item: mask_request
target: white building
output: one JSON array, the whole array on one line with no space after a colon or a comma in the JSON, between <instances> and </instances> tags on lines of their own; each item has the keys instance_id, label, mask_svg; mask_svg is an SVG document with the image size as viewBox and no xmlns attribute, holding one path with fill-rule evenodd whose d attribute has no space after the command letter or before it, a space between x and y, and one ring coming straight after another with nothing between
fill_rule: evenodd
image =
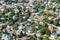
<instances>
[{"instance_id":1,"label":"white building","mask_svg":"<svg viewBox=\"0 0 60 40\"><path fill-rule=\"evenodd\" d=\"M24 30L25 28L25 26L21 25L19 26L19 30Z\"/></svg>"},{"instance_id":2,"label":"white building","mask_svg":"<svg viewBox=\"0 0 60 40\"><path fill-rule=\"evenodd\" d=\"M29 0L30 7L31 6L33 6L33 2L36 0Z\"/></svg>"},{"instance_id":3,"label":"white building","mask_svg":"<svg viewBox=\"0 0 60 40\"><path fill-rule=\"evenodd\" d=\"M1 39L8 40L10 40L10 37L8 35L4 34L3 34Z\"/></svg>"},{"instance_id":4,"label":"white building","mask_svg":"<svg viewBox=\"0 0 60 40\"><path fill-rule=\"evenodd\" d=\"M0 3L4 3L6 1L4 0L0 0Z\"/></svg>"},{"instance_id":5,"label":"white building","mask_svg":"<svg viewBox=\"0 0 60 40\"><path fill-rule=\"evenodd\" d=\"M57 33L53 33L52 35L51 33L50 39L53 40L57 37Z\"/></svg>"},{"instance_id":6,"label":"white building","mask_svg":"<svg viewBox=\"0 0 60 40\"><path fill-rule=\"evenodd\" d=\"M60 27L57 27L57 34L60 34Z\"/></svg>"}]
</instances>

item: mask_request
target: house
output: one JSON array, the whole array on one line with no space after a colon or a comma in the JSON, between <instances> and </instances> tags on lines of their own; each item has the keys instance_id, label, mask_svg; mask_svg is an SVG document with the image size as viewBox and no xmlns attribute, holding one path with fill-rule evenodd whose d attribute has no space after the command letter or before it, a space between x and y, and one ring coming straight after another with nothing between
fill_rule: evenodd
<instances>
[{"instance_id":1,"label":"house","mask_svg":"<svg viewBox=\"0 0 60 40\"><path fill-rule=\"evenodd\" d=\"M41 21L39 24L42 25L45 23Z\"/></svg>"},{"instance_id":2,"label":"house","mask_svg":"<svg viewBox=\"0 0 60 40\"><path fill-rule=\"evenodd\" d=\"M11 6L11 8L14 8L15 7L15 3L12 3Z\"/></svg>"},{"instance_id":3,"label":"house","mask_svg":"<svg viewBox=\"0 0 60 40\"><path fill-rule=\"evenodd\" d=\"M52 34L53 31L53 24L49 24L48 28Z\"/></svg>"},{"instance_id":4,"label":"house","mask_svg":"<svg viewBox=\"0 0 60 40\"><path fill-rule=\"evenodd\" d=\"M59 11L59 9L57 7L56 10L57 14Z\"/></svg>"},{"instance_id":5,"label":"house","mask_svg":"<svg viewBox=\"0 0 60 40\"><path fill-rule=\"evenodd\" d=\"M22 37L21 40L27 40L27 37Z\"/></svg>"},{"instance_id":6,"label":"house","mask_svg":"<svg viewBox=\"0 0 60 40\"><path fill-rule=\"evenodd\" d=\"M27 23L25 22L20 22L21 25L25 25Z\"/></svg>"},{"instance_id":7,"label":"house","mask_svg":"<svg viewBox=\"0 0 60 40\"><path fill-rule=\"evenodd\" d=\"M5 16L7 16L12 13L10 12L5 12Z\"/></svg>"},{"instance_id":8,"label":"house","mask_svg":"<svg viewBox=\"0 0 60 40\"><path fill-rule=\"evenodd\" d=\"M52 4L53 3L49 0L48 5Z\"/></svg>"},{"instance_id":9,"label":"house","mask_svg":"<svg viewBox=\"0 0 60 40\"><path fill-rule=\"evenodd\" d=\"M19 29L18 31L17 29L16 34L19 35L21 31Z\"/></svg>"},{"instance_id":10,"label":"house","mask_svg":"<svg viewBox=\"0 0 60 40\"><path fill-rule=\"evenodd\" d=\"M1 39L4 40L9 40L10 36L9 38L9 35L3 34Z\"/></svg>"},{"instance_id":11,"label":"house","mask_svg":"<svg viewBox=\"0 0 60 40\"><path fill-rule=\"evenodd\" d=\"M34 33L34 29L35 28L31 27L28 29L28 33Z\"/></svg>"},{"instance_id":12,"label":"house","mask_svg":"<svg viewBox=\"0 0 60 40\"><path fill-rule=\"evenodd\" d=\"M52 14L56 13L52 10L47 11L51 14Z\"/></svg>"},{"instance_id":13,"label":"house","mask_svg":"<svg viewBox=\"0 0 60 40\"><path fill-rule=\"evenodd\" d=\"M36 34L37 37L40 37L41 36L40 31L37 31Z\"/></svg>"},{"instance_id":14,"label":"house","mask_svg":"<svg viewBox=\"0 0 60 40\"><path fill-rule=\"evenodd\" d=\"M34 9L31 9L33 10L29 10L32 12L34 12Z\"/></svg>"},{"instance_id":15,"label":"house","mask_svg":"<svg viewBox=\"0 0 60 40\"><path fill-rule=\"evenodd\" d=\"M53 20L55 18L53 16L49 16L48 18L49 20Z\"/></svg>"},{"instance_id":16,"label":"house","mask_svg":"<svg viewBox=\"0 0 60 40\"><path fill-rule=\"evenodd\" d=\"M15 10L14 8L15 13L19 12L18 8L15 6Z\"/></svg>"},{"instance_id":17,"label":"house","mask_svg":"<svg viewBox=\"0 0 60 40\"><path fill-rule=\"evenodd\" d=\"M16 40L21 40L21 38L16 38Z\"/></svg>"},{"instance_id":18,"label":"house","mask_svg":"<svg viewBox=\"0 0 60 40\"><path fill-rule=\"evenodd\" d=\"M33 6L33 2L36 0L29 0L30 7L31 6Z\"/></svg>"},{"instance_id":19,"label":"house","mask_svg":"<svg viewBox=\"0 0 60 40\"><path fill-rule=\"evenodd\" d=\"M43 16L39 16L39 19L42 20L46 18L42 15Z\"/></svg>"},{"instance_id":20,"label":"house","mask_svg":"<svg viewBox=\"0 0 60 40\"><path fill-rule=\"evenodd\" d=\"M9 4L7 4L6 7L9 8L12 6Z\"/></svg>"},{"instance_id":21,"label":"house","mask_svg":"<svg viewBox=\"0 0 60 40\"><path fill-rule=\"evenodd\" d=\"M35 13L33 14L39 15L41 13Z\"/></svg>"},{"instance_id":22,"label":"house","mask_svg":"<svg viewBox=\"0 0 60 40\"><path fill-rule=\"evenodd\" d=\"M2 23L0 23L0 26L2 26Z\"/></svg>"},{"instance_id":23,"label":"house","mask_svg":"<svg viewBox=\"0 0 60 40\"><path fill-rule=\"evenodd\" d=\"M31 18L27 19L27 20L31 22L33 20Z\"/></svg>"},{"instance_id":24,"label":"house","mask_svg":"<svg viewBox=\"0 0 60 40\"><path fill-rule=\"evenodd\" d=\"M27 13L23 11L22 14L23 15L25 15Z\"/></svg>"},{"instance_id":25,"label":"house","mask_svg":"<svg viewBox=\"0 0 60 40\"><path fill-rule=\"evenodd\" d=\"M33 18L37 16L36 14L32 13L30 17Z\"/></svg>"},{"instance_id":26,"label":"house","mask_svg":"<svg viewBox=\"0 0 60 40\"><path fill-rule=\"evenodd\" d=\"M18 18L17 15L15 15L12 17L14 20Z\"/></svg>"},{"instance_id":27,"label":"house","mask_svg":"<svg viewBox=\"0 0 60 40\"><path fill-rule=\"evenodd\" d=\"M4 7L1 3L0 5L0 9L3 13L4 9Z\"/></svg>"},{"instance_id":28,"label":"house","mask_svg":"<svg viewBox=\"0 0 60 40\"><path fill-rule=\"evenodd\" d=\"M0 20L4 20L4 17L1 17Z\"/></svg>"},{"instance_id":29,"label":"house","mask_svg":"<svg viewBox=\"0 0 60 40\"><path fill-rule=\"evenodd\" d=\"M60 18L60 13L58 17Z\"/></svg>"},{"instance_id":30,"label":"house","mask_svg":"<svg viewBox=\"0 0 60 40\"><path fill-rule=\"evenodd\" d=\"M39 29L39 26L35 26L36 29Z\"/></svg>"},{"instance_id":31,"label":"house","mask_svg":"<svg viewBox=\"0 0 60 40\"><path fill-rule=\"evenodd\" d=\"M4 11L4 7L1 7L0 10L3 12Z\"/></svg>"},{"instance_id":32,"label":"house","mask_svg":"<svg viewBox=\"0 0 60 40\"><path fill-rule=\"evenodd\" d=\"M4 3L6 1L4 0L0 0L0 3Z\"/></svg>"},{"instance_id":33,"label":"house","mask_svg":"<svg viewBox=\"0 0 60 40\"><path fill-rule=\"evenodd\" d=\"M12 26L11 25L7 25L6 30L9 34L11 31L12 30L13 30Z\"/></svg>"},{"instance_id":34,"label":"house","mask_svg":"<svg viewBox=\"0 0 60 40\"><path fill-rule=\"evenodd\" d=\"M51 34L50 38L48 39L53 40L56 38L57 38L57 34L56 33L52 33L54 34Z\"/></svg>"},{"instance_id":35,"label":"house","mask_svg":"<svg viewBox=\"0 0 60 40\"><path fill-rule=\"evenodd\" d=\"M19 30L24 30L25 28L25 26L24 25L20 25L19 28Z\"/></svg>"},{"instance_id":36,"label":"house","mask_svg":"<svg viewBox=\"0 0 60 40\"><path fill-rule=\"evenodd\" d=\"M57 27L57 34L60 34L60 27Z\"/></svg>"},{"instance_id":37,"label":"house","mask_svg":"<svg viewBox=\"0 0 60 40\"><path fill-rule=\"evenodd\" d=\"M0 10L2 8L2 4L0 4Z\"/></svg>"}]
</instances>

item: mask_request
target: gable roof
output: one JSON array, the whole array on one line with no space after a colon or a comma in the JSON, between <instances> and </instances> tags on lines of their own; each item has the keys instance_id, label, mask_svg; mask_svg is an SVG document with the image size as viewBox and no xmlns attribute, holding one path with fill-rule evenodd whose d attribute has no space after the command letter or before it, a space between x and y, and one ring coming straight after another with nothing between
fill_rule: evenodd
<instances>
[{"instance_id":1,"label":"gable roof","mask_svg":"<svg viewBox=\"0 0 60 40\"><path fill-rule=\"evenodd\" d=\"M55 18L53 16L49 16L48 19L50 19L50 20Z\"/></svg>"}]
</instances>

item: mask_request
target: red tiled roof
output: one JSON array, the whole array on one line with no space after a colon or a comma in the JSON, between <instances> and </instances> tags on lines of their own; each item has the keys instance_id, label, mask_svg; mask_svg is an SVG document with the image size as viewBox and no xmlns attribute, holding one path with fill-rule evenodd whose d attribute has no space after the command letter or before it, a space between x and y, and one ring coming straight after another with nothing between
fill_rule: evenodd
<instances>
[{"instance_id":1,"label":"red tiled roof","mask_svg":"<svg viewBox=\"0 0 60 40\"><path fill-rule=\"evenodd\" d=\"M47 17L50 19L54 19L54 17L52 16Z\"/></svg>"},{"instance_id":2,"label":"red tiled roof","mask_svg":"<svg viewBox=\"0 0 60 40\"><path fill-rule=\"evenodd\" d=\"M1 22L0 25L1 26L2 26Z\"/></svg>"},{"instance_id":3,"label":"red tiled roof","mask_svg":"<svg viewBox=\"0 0 60 40\"><path fill-rule=\"evenodd\" d=\"M40 37L40 32L38 30L36 33L37 38L38 37Z\"/></svg>"},{"instance_id":4,"label":"red tiled roof","mask_svg":"<svg viewBox=\"0 0 60 40\"><path fill-rule=\"evenodd\" d=\"M14 12L15 10L15 13L20 11L16 8L18 7L15 7Z\"/></svg>"},{"instance_id":5,"label":"red tiled roof","mask_svg":"<svg viewBox=\"0 0 60 40\"><path fill-rule=\"evenodd\" d=\"M48 29L51 31L53 30L53 24L50 24Z\"/></svg>"},{"instance_id":6,"label":"red tiled roof","mask_svg":"<svg viewBox=\"0 0 60 40\"><path fill-rule=\"evenodd\" d=\"M21 40L26 40L26 37L22 37Z\"/></svg>"},{"instance_id":7,"label":"red tiled roof","mask_svg":"<svg viewBox=\"0 0 60 40\"><path fill-rule=\"evenodd\" d=\"M46 17L43 16L39 16L40 19L44 19Z\"/></svg>"}]
</instances>

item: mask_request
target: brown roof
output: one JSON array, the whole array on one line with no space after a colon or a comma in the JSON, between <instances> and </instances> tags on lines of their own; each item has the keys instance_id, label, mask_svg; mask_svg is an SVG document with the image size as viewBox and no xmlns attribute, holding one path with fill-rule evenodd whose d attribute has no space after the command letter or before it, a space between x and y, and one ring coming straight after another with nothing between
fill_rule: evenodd
<instances>
[{"instance_id":1,"label":"brown roof","mask_svg":"<svg viewBox=\"0 0 60 40\"><path fill-rule=\"evenodd\" d=\"M41 21L39 24L43 25L44 23Z\"/></svg>"},{"instance_id":2,"label":"brown roof","mask_svg":"<svg viewBox=\"0 0 60 40\"><path fill-rule=\"evenodd\" d=\"M44 18L44 16L40 16L40 18Z\"/></svg>"},{"instance_id":3,"label":"brown roof","mask_svg":"<svg viewBox=\"0 0 60 40\"><path fill-rule=\"evenodd\" d=\"M50 19L54 19L54 17L52 16L47 17Z\"/></svg>"},{"instance_id":4,"label":"brown roof","mask_svg":"<svg viewBox=\"0 0 60 40\"><path fill-rule=\"evenodd\" d=\"M12 6L8 4L8 5L5 6L8 8L10 8Z\"/></svg>"},{"instance_id":5,"label":"brown roof","mask_svg":"<svg viewBox=\"0 0 60 40\"><path fill-rule=\"evenodd\" d=\"M11 13L8 12L4 14L6 15L7 16Z\"/></svg>"},{"instance_id":6,"label":"brown roof","mask_svg":"<svg viewBox=\"0 0 60 40\"><path fill-rule=\"evenodd\" d=\"M39 16L40 19L44 19L46 17L43 16Z\"/></svg>"},{"instance_id":7,"label":"brown roof","mask_svg":"<svg viewBox=\"0 0 60 40\"><path fill-rule=\"evenodd\" d=\"M22 37L21 40L26 40L27 38L26 37Z\"/></svg>"},{"instance_id":8,"label":"brown roof","mask_svg":"<svg viewBox=\"0 0 60 40\"><path fill-rule=\"evenodd\" d=\"M22 12L22 14L26 14L26 12Z\"/></svg>"},{"instance_id":9,"label":"brown roof","mask_svg":"<svg viewBox=\"0 0 60 40\"><path fill-rule=\"evenodd\" d=\"M40 31L37 31L36 34L37 37L40 37L41 33L40 35Z\"/></svg>"},{"instance_id":10,"label":"brown roof","mask_svg":"<svg viewBox=\"0 0 60 40\"><path fill-rule=\"evenodd\" d=\"M1 26L2 26L1 22L0 25Z\"/></svg>"},{"instance_id":11,"label":"brown roof","mask_svg":"<svg viewBox=\"0 0 60 40\"><path fill-rule=\"evenodd\" d=\"M54 11L52 10L47 11L52 14L54 14Z\"/></svg>"},{"instance_id":12,"label":"brown roof","mask_svg":"<svg viewBox=\"0 0 60 40\"><path fill-rule=\"evenodd\" d=\"M51 32L53 29L53 24L48 25L50 26L49 29Z\"/></svg>"},{"instance_id":13,"label":"brown roof","mask_svg":"<svg viewBox=\"0 0 60 40\"><path fill-rule=\"evenodd\" d=\"M20 11L18 10L16 6L14 10L16 14L18 12Z\"/></svg>"}]
</instances>

